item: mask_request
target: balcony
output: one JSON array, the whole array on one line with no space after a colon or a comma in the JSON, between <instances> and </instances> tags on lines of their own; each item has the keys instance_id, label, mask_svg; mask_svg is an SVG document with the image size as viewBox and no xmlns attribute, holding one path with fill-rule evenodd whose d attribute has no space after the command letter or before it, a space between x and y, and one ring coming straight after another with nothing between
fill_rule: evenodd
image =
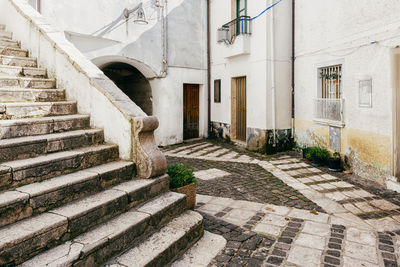
<instances>
[{"instance_id":1,"label":"balcony","mask_svg":"<svg viewBox=\"0 0 400 267\"><path fill-rule=\"evenodd\" d=\"M219 43L225 43L227 46L224 52L224 58L230 58L242 55L250 54L250 45L251 25L250 16L241 16L225 24L218 30L218 34L217 39Z\"/></svg>"},{"instance_id":2,"label":"balcony","mask_svg":"<svg viewBox=\"0 0 400 267\"><path fill-rule=\"evenodd\" d=\"M318 123L324 124L341 127L344 127L344 99L328 98L318 98L314 100L314 121Z\"/></svg>"}]
</instances>

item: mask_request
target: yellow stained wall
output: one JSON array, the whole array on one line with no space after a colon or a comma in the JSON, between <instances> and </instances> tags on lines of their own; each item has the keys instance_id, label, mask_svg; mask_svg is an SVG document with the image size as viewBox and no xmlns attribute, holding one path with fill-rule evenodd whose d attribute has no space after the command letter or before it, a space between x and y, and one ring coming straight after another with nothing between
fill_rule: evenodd
<instances>
[{"instance_id":1,"label":"yellow stained wall","mask_svg":"<svg viewBox=\"0 0 400 267\"><path fill-rule=\"evenodd\" d=\"M361 130L344 127L341 130L341 154L349 157L352 169L354 172L362 177L370 179L383 184L386 175L390 175L392 171L392 160L391 137ZM295 119L296 130L295 128L296 141L300 145L318 145L322 147L329 148L329 126L327 125L318 124L312 121Z\"/></svg>"}]
</instances>

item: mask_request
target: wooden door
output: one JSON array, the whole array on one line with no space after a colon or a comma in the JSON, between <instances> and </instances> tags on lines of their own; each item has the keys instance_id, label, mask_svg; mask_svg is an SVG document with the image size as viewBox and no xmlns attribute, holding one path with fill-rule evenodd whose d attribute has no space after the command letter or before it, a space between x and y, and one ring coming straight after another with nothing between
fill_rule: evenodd
<instances>
[{"instance_id":1,"label":"wooden door","mask_svg":"<svg viewBox=\"0 0 400 267\"><path fill-rule=\"evenodd\" d=\"M246 142L246 77L245 77L236 78L236 131L236 139Z\"/></svg>"},{"instance_id":2,"label":"wooden door","mask_svg":"<svg viewBox=\"0 0 400 267\"><path fill-rule=\"evenodd\" d=\"M183 126L184 130L183 135L184 139L199 138L199 84L184 84L184 91L183 93L184 97L184 103L183 101L184 108L184 124Z\"/></svg>"}]
</instances>

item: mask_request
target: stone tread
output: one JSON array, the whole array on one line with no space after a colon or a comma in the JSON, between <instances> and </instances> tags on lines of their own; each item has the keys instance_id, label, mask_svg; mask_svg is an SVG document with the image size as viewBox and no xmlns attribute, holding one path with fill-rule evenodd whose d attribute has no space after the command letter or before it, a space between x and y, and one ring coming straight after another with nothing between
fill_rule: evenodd
<instances>
[{"instance_id":1,"label":"stone tread","mask_svg":"<svg viewBox=\"0 0 400 267\"><path fill-rule=\"evenodd\" d=\"M47 89L15 88L0 88L0 98L2 103L11 102L41 102L56 101L60 101L65 100L65 89Z\"/></svg>"},{"instance_id":2,"label":"stone tread","mask_svg":"<svg viewBox=\"0 0 400 267\"><path fill-rule=\"evenodd\" d=\"M3 87L13 87L30 88L35 89L33 88L44 89L55 89L56 85L56 80L53 78L44 78L26 77L8 76L4 74L0 74L0 86Z\"/></svg>"},{"instance_id":3,"label":"stone tread","mask_svg":"<svg viewBox=\"0 0 400 267\"><path fill-rule=\"evenodd\" d=\"M4 30L0 30L0 37L10 39L12 39L12 32L9 32Z\"/></svg>"},{"instance_id":4,"label":"stone tread","mask_svg":"<svg viewBox=\"0 0 400 267\"><path fill-rule=\"evenodd\" d=\"M85 129L81 130L76 130L65 132L48 134L44 135L30 136L22 137L7 139L1 139L0 142L0 150L1 148L10 147L17 147L28 144L33 144L43 142L49 142L55 140L60 140L65 139L72 138L84 135L91 135L97 133L99 133L103 131L102 129Z\"/></svg>"},{"instance_id":5,"label":"stone tread","mask_svg":"<svg viewBox=\"0 0 400 267\"><path fill-rule=\"evenodd\" d=\"M72 115L77 113L77 101L58 101L56 102L26 102L4 103L0 103L0 110L3 110L3 114L9 117L16 118L42 117L68 115Z\"/></svg>"},{"instance_id":6,"label":"stone tread","mask_svg":"<svg viewBox=\"0 0 400 267\"><path fill-rule=\"evenodd\" d=\"M2 38L0 36L0 44L1 46L14 47L18 48L20 47L20 43L18 41L10 40L12 39Z\"/></svg>"},{"instance_id":7,"label":"stone tread","mask_svg":"<svg viewBox=\"0 0 400 267\"><path fill-rule=\"evenodd\" d=\"M181 239L184 239L186 234L193 229L199 227L202 222L202 216L196 212L191 211L187 211L175 219L174 219L169 223L151 236L141 244L131 249L112 260L106 266L161 266L156 264L163 260L163 254L165 253L170 256L175 256L169 259L169 263L177 256L176 253L182 254L184 251L179 248L179 245L175 246L179 249L177 250L173 248ZM167 264L165 261L163 264ZM168 250L172 251L167 252Z\"/></svg>"},{"instance_id":8,"label":"stone tread","mask_svg":"<svg viewBox=\"0 0 400 267\"><path fill-rule=\"evenodd\" d=\"M0 63L3 65L15 66L30 67L37 67L37 60L36 58L22 57L14 56L0 55Z\"/></svg>"},{"instance_id":9,"label":"stone tread","mask_svg":"<svg viewBox=\"0 0 400 267\"><path fill-rule=\"evenodd\" d=\"M28 194L30 197L34 197L56 191L74 184L81 183L91 179L96 179L100 175L109 171L113 171L133 165L133 162L121 161L117 161L101 165L99 165L103 167L101 171L96 167L89 168L84 170L69 174L60 176L40 182L34 183L17 188L16 188L14 192L19 192ZM0 197L1 200L1 194Z\"/></svg>"},{"instance_id":10,"label":"stone tread","mask_svg":"<svg viewBox=\"0 0 400 267\"><path fill-rule=\"evenodd\" d=\"M147 229L151 224L150 220L151 215L142 211L137 211L134 207L132 209L113 218L76 237L72 240L53 248L38 255L22 264L22 266L45 266L49 265L56 266L71 266L79 260L85 260L91 254L100 253L100 257L107 258L118 253L122 250L127 249L133 245L138 238L149 231ZM175 194L165 193L157 198L169 198L171 204L178 199ZM164 209L160 206L157 212L162 217ZM84 266L95 265L92 261L91 263ZM188 221L187 214L183 219ZM149 200L150 203L155 200ZM174 226L178 227L176 222ZM109 250L103 249L109 247ZM102 252L101 249L108 252ZM96 265L102 261L101 259ZM95 259L99 261L98 257Z\"/></svg>"},{"instance_id":11,"label":"stone tread","mask_svg":"<svg viewBox=\"0 0 400 267\"><path fill-rule=\"evenodd\" d=\"M0 45L0 54L7 55L12 55L16 56L27 57L28 55L28 50L19 48L18 47L14 47L4 46Z\"/></svg>"},{"instance_id":12,"label":"stone tread","mask_svg":"<svg viewBox=\"0 0 400 267\"><path fill-rule=\"evenodd\" d=\"M0 135L0 139L7 139L20 137L25 136L34 135L38 135L54 133L69 130L76 130L81 129L88 128L90 119L89 115L76 114L74 115L67 115L50 117L36 118L29 118L6 120L0 120ZM78 121L83 120L87 122L82 125L79 124L74 126L68 125L67 128L63 127L54 127L55 124L65 122L69 122ZM12 134L8 128L14 128L19 130ZM21 126L26 128L26 132L21 130ZM44 128L40 129L38 125L42 125ZM37 129L33 128L34 125ZM3 132L1 129L3 127Z\"/></svg>"},{"instance_id":13,"label":"stone tread","mask_svg":"<svg viewBox=\"0 0 400 267\"><path fill-rule=\"evenodd\" d=\"M103 144L104 145L84 147L72 150L53 153L37 157L25 159L6 162L1 163L2 166L10 167L14 170L26 169L30 167L38 166L53 162L62 160L68 158L73 157L87 153L91 153L99 151L106 149L113 148L117 147L117 145Z\"/></svg>"},{"instance_id":14,"label":"stone tread","mask_svg":"<svg viewBox=\"0 0 400 267\"><path fill-rule=\"evenodd\" d=\"M16 223L11 225L6 226L0 229L0 259L2 253L6 248L27 240L31 238L39 235L57 227L61 225L67 225L68 221L65 217L56 214L48 213L44 213L37 216Z\"/></svg>"},{"instance_id":15,"label":"stone tread","mask_svg":"<svg viewBox=\"0 0 400 267\"><path fill-rule=\"evenodd\" d=\"M10 73L13 75L21 75L29 77L30 76L34 74L34 76L46 76L47 72L46 68L30 67L17 66L1 65L0 63L0 73Z\"/></svg>"}]
</instances>

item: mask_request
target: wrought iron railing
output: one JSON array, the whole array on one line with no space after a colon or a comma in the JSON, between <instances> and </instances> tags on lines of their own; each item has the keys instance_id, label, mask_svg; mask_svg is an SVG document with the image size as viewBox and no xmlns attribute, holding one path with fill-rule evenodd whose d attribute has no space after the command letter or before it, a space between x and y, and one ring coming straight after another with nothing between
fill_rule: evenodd
<instances>
[{"instance_id":1,"label":"wrought iron railing","mask_svg":"<svg viewBox=\"0 0 400 267\"><path fill-rule=\"evenodd\" d=\"M218 42L224 42L230 44L234 42L236 36L244 34L251 34L251 21L249 16L241 16L225 24L220 28L218 30Z\"/></svg>"},{"instance_id":2,"label":"wrought iron railing","mask_svg":"<svg viewBox=\"0 0 400 267\"><path fill-rule=\"evenodd\" d=\"M333 121L344 122L344 99L338 99L332 98L334 99L326 98L318 98L314 100L314 118L316 119L327 120Z\"/></svg>"}]
</instances>

